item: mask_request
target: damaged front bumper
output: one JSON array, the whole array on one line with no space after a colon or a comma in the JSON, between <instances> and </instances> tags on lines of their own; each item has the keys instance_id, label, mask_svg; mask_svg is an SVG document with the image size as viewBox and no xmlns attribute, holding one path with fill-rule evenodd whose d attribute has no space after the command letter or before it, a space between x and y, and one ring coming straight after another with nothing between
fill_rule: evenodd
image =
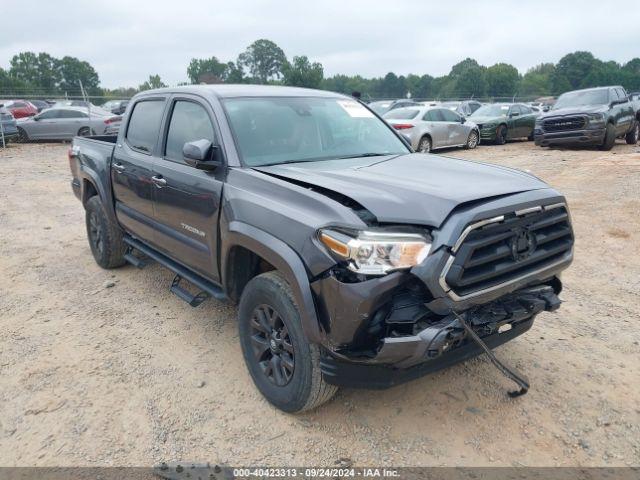
<instances>
[{"instance_id":1,"label":"damaged front bumper","mask_svg":"<svg viewBox=\"0 0 640 480\"><path fill-rule=\"evenodd\" d=\"M378 283L378 296L366 296L367 287L362 284L341 284L334 279L328 282L332 287L343 289L339 293L351 292L339 303L341 323L328 326L333 339L346 338L352 334L354 340L346 346L327 345L321 360L321 369L326 382L336 385L357 388L387 388L439 370L481 354L482 350L470 337L454 312L439 316L426 308L425 295L415 285L403 283L407 276L386 277L384 284ZM525 332L532 326L535 316L543 311L555 311L559 306L559 279L549 283L521 289L484 304L468 309L462 314L475 333L491 348L502 344ZM359 285L362 292L356 294Z\"/></svg>"}]
</instances>

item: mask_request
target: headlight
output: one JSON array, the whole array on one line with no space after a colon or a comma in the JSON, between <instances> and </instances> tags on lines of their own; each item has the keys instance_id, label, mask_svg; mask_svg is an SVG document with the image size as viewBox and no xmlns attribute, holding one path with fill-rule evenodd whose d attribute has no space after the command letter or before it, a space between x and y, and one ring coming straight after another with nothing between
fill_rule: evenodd
<instances>
[{"instance_id":1,"label":"headlight","mask_svg":"<svg viewBox=\"0 0 640 480\"><path fill-rule=\"evenodd\" d=\"M410 268L422 262L429 254L431 243L425 236L415 233L408 233L388 231L362 231L351 234L329 229L322 229L319 233L319 239L335 256L347 262L347 267L354 272L367 275L383 275L392 271Z\"/></svg>"},{"instance_id":2,"label":"headlight","mask_svg":"<svg viewBox=\"0 0 640 480\"><path fill-rule=\"evenodd\" d=\"M604 126L605 120L605 115L602 113L595 113L591 114L588 114L589 124L591 126Z\"/></svg>"}]
</instances>

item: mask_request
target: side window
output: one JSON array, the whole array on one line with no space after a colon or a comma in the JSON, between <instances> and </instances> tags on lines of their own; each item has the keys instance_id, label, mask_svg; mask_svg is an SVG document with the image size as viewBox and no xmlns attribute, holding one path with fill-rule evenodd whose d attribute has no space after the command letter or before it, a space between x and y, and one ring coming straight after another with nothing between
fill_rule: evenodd
<instances>
[{"instance_id":1,"label":"side window","mask_svg":"<svg viewBox=\"0 0 640 480\"><path fill-rule=\"evenodd\" d=\"M522 114L520 107L517 105L513 105L510 107L509 114L513 114L518 115L518 116Z\"/></svg>"},{"instance_id":2,"label":"side window","mask_svg":"<svg viewBox=\"0 0 640 480\"><path fill-rule=\"evenodd\" d=\"M450 110L441 109L440 112L442 116L444 121L449 122L460 122L460 116L454 112Z\"/></svg>"},{"instance_id":3,"label":"side window","mask_svg":"<svg viewBox=\"0 0 640 480\"><path fill-rule=\"evenodd\" d=\"M165 151L165 157L175 161L183 161L183 145L188 142L204 139L214 143L214 130L209 116L205 109L199 104L189 101L177 101L174 106L168 130Z\"/></svg>"},{"instance_id":4,"label":"side window","mask_svg":"<svg viewBox=\"0 0 640 480\"><path fill-rule=\"evenodd\" d=\"M433 109L435 110L430 110L424 115L423 120L428 121L436 122L440 122L443 121L443 116L439 113L442 112L438 109Z\"/></svg>"},{"instance_id":5,"label":"side window","mask_svg":"<svg viewBox=\"0 0 640 480\"><path fill-rule=\"evenodd\" d=\"M522 105L520 106L521 114L526 115L531 114L532 112L531 108Z\"/></svg>"},{"instance_id":6,"label":"side window","mask_svg":"<svg viewBox=\"0 0 640 480\"><path fill-rule=\"evenodd\" d=\"M628 98L623 89L617 88L619 89L615 89L618 91L618 97L622 100L627 100L627 98Z\"/></svg>"},{"instance_id":7,"label":"side window","mask_svg":"<svg viewBox=\"0 0 640 480\"><path fill-rule=\"evenodd\" d=\"M86 118L89 116L88 115L82 112L74 110L60 110L59 113L59 118L71 119L72 118Z\"/></svg>"},{"instance_id":8,"label":"side window","mask_svg":"<svg viewBox=\"0 0 640 480\"><path fill-rule=\"evenodd\" d=\"M131 147L146 152L152 152L157 140L159 130L163 111L165 104L163 100L142 100L135 104L130 118L126 134L126 139Z\"/></svg>"},{"instance_id":9,"label":"side window","mask_svg":"<svg viewBox=\"0 0 640 480\"><path fill-rule=\"evenodd\" d=\"M59 115L59 110L54 109L52 110L46 110L42 112L42 113L38 115L38 119L49 119L60 118Z\"/></svg>"},{"instance_id":10,"label":"side window","mask_svg":"<svg viewBox=\"0 0 640 480\"><path fill-rule=\"evenodd\" d=\"M620 99L618 93L617 89L613 88L614 89L610 89L610 101L616 101Z\"/></svg>"}]
</instances>

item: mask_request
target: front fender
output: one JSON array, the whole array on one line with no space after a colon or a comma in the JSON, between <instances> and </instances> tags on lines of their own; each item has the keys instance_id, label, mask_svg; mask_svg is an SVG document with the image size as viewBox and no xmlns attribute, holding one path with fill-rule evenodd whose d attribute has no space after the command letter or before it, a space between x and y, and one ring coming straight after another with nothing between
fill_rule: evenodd
<instances>
[{"instance_id":1,"label":"front fender","mask_svg":"<svg viewBox=\"0 0 640 480\"><path fill-rule=\"evenodd\" d=\"M224 234L221 247L221 272L223 285L228 285L228 254L234 246L241 246L255 253L267 261L283 274L293 291L294 297L300 312L303 329L309 341L316 343L323 343L324 335L320 328L315 305L309 282L308 275L303 262L293 249L282 241L264 231L239 221L231 221L228 225L228 231Z\"/></svg>"}]
</instances>

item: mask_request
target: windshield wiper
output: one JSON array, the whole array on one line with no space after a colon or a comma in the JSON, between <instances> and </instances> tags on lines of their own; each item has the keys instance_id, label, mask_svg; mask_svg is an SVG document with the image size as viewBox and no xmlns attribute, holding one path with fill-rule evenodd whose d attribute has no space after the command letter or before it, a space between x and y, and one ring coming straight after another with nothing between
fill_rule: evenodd
<instances>
[{"instance_id":1,"label":"windshield wiper","mask_svg":"<svg viewBox=\"0 0 640 480\"><path fill-rule=\"evenodd\" d=\"M363 153L337 157L339 159L362 158L367 157L383 156L396 155L398 154L392 153L367 152L369 153Z\"/></svg>"}]
</instances>

